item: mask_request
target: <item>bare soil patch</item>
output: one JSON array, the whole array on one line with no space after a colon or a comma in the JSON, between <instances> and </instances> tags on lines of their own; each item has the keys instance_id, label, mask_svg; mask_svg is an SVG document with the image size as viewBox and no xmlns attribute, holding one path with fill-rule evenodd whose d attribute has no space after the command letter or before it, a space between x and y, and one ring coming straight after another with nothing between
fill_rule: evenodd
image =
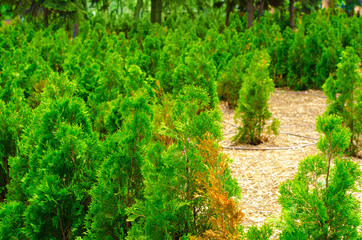
<instances>
[{"instance_id":1,"label":"bare soil patch","mask_svg":"<svg viewBox=\"0 0 362 240\"><path fill-rule=\"evenodd\" d=\"M309 155L318 154L316 144L319 138L319 134L315 128L316 120L317 116L324 113L326 106L326 100L323 91L312 90L296 92L289 90L281 89L277 89L269 101L269 109L272 113L272 116L280 120L280 134L273 139L269 139L269 141L258 146L244 145L233 145L232 138L237 130L234 120L234 110L229 108L226 102L220 102L220 108L224 115L223 124L224 139L222 143L223 147L230 147L230 149L224 148L224 152L232 158L234 162L230 165L233 176L237 179L242 191L242 197L241 206L246 217L244 224L246 226L253 224L260 225L265 222L267 218L280 215L281 208L278 202L278 198L279 184L287 179L291 179L296 172L299 161ZM232 147L251 149L265 149L263 150L240 150L232 149ZM354 161L358 161L361 166L362 162L361 158L353 158ZM357 197L362 201L362 193L356 193Z\"/></svg>"}]
</instances>

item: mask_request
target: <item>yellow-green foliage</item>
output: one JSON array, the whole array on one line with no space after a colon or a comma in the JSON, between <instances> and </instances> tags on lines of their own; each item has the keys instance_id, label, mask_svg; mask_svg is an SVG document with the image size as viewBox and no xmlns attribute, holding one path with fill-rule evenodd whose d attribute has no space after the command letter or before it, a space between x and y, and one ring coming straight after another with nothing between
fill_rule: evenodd
<instances>
[{"instance_id":1,"label":"yellow-green foliage","mask_svg":"<svg viewBox=\"0 0 362 240\"><path fill-rule=\"evenodd\" d=\"M300 162L298 167L298 171L292 180L287 180L280 185L280 192L279 201L282 207L282 233L279 239L357 239L358 231L357 227L360 226L360 202L351 194L357 190L356 182L361 176L361 171L358 164L349 159L343 159L342 155L349 145L351 133L348 128L342 127L342 118L332 115L317 118L317 129L321 135L318 144L318 149L322 152L317 155L309 156Z\"/></svg>"},{"instance_id":2,"label":"yellow-green foliage","mask_svg":"<svg viewBox=\"0 0 362 240\"><path fill-rule=\"evenodd\" d=\"M348 47L342 54L335 77L329 77L323 87L323 89L328 99L328 103L327 112L330 114L337 114L342 117L344 125L349 128L352 134L350 142L351 144L349 150L351 154L355 154L358 152L359 144L359 140L362 133L362 74L359 67L361 60L355 53L352 48Z\"/></svg>"},{"instance_id":3,"label":"yellow-green foliage","mask_svg":"<svg viewBox=\"0 0 362 240\"><path fill-rule=\"evenodd\" d=\"M238 102L238 107L236 111L235 118L237 122L240 118L243 124L238 129L238 133L233 139L238 142L244 142L252 144L258 144L262 142L262 136L267 120L271 118L271 114L268 109L268 101L271 94L274 90L274 84L272 80L269 76L268 68L270 63L270 58L266 51L264 50L255 53L249 67L243 77L243 84L240 90L240 96ZM278 121L274 118L272 125L274 134L277 134Z\"/></svg>"}]
</instances>

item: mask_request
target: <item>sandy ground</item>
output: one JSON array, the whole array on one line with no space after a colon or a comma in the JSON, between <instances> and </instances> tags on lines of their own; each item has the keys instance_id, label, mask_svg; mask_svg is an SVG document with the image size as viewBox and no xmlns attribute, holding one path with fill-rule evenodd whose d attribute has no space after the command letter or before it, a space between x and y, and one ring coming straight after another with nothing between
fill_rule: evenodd
<instances>
[{"instance_id":1,"label":"sandy ground","mask_svg":"<svg viewBox=\"0 0 362 240\"><path fill-rule=\"evenodd\" d=\"M280 89L277 89L269 101L269 109L272 113L272 116L280 120L279 135L265 143L258 146L244 145L233 145L231 140L236 131L234 119L234 110L229 108L226 102L220 102L220 108L224 115L223 125L224 139L222 143L223 147L229 147L246 148L250 150L245 150L228 149L224 148L224 152L228 154L233 160L231 167L233 176L237 179L242 191L242 197L241 206L245 214L246 218L243 224L247 226L252 224L261 225L270 217L276 217L280 215L281 208L278 202L278 196L279 184L287 179L291 179L296 172L299 161L309 155L318 153L316 146L319 136L315 129L316 117L324 113L326 106L326 99L322 91L311 90L298 92ZM358 158L352 159L359 162L362 166L362 159ZM357 197L362 201L362 194L358 192ZM257 148L265 150L251 150Z\"/></svg>"}]
</instances>

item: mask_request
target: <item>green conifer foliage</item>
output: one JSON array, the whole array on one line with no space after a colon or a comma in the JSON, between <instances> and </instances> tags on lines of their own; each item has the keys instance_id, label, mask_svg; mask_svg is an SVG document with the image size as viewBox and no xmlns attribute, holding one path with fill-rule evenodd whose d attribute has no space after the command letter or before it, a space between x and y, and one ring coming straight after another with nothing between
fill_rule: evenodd
<instances>
[{"instance_id":1,"label":"green conifer foliage","mask_svg":"<svg viewBox=\"0 0 362 240\"><path fill-rule=\"evenodd\" d=\"M323 50L321 58L316 67L316 72L317 70L315 82L317 87L321 88L326 81L330 75L334 75L336 71L338 62L338 57L340 54L340 50L330 46L328 47L324 47Z\"/></svg>"},{"instance_id":2,"label":"green conifer foliage","mask_svg":"<svg viewBox=\"0 0 362 240\"><path fill-rule=\"evenodd\" d=\"M347 47L345 51L342 54L335 78L333 76L329 77L323 87L323 89L328 99L329 104L327 110L328 114L337 114L342 117L344 125L349 128L352 134L351 143L349 150L352 154L356 154L358 151L359 143L359 139L362 133L362 75L359 68L360 59L351 47Z\"/></svg>"},{"instance_id":3,"label":"green conifer foliage","mask_svg":"<svg viewBox=\"0 0 362 240\"><path fill-rule=\"evenodd\" d=\"M9 145L15 144L11 150L14 152L10 155L8 151L2 152L8 157L7 161L8 165L8 173L9 181L5 191L3 193L7 192L6 201L21 200L26 201L22 190L22 183L21 181L28 169L27 161L15 161L20 158L26 148L22 143L27 134L29 124L30 124L34 116L30 108L25 101L23 91L18 88L13 90L13 95L10 102L7 103L4 112L2 124L6 124L3 130L8 132L6 144L8 147L4 149L9 150ZM27 155L31 153L28 151Z\"/></svg>"},{"instance_id":4,"label":"green conifer foliage","mask_svg":"<svg viewBox=\"0 0 362 240\"><path fill-rule=\"evenodd\" d=\"M180 93L174 103L170 114L171 124L165 124L170 120L164 121L164 127L159 130L159 135L165 135L173 141L161 142L156 142L150 145L147 151L147 155L142 168L142 173L144 177L145 191L144 201L139 202L129 210L130 216L129 221L132 221L133 225L130 235L130 239L139 239L143 238L154 239L165 239L169 238L176 239L192 234L198 235L204 232L209 226L205 197L198 196L201 189L201 183L197 180L200 175L207 174L207 167L202 159L198 145L202 139L207 138L206 133L210 130L210 135L217 139L221 138L220 125L220 117L217 111L208 109L210 98L202 88L190 86L186 86ZM229 169L224 171L223 186L231 197L239 194L236 181L231 177Z\"/></svg>"},{"instance_id":5,"label":"green conifer foliage","mask_svg":"<svg viewBox=\"0 0 362 240\"><path fill-rule=\"evenodd\" d=\"M243 33L236 31L236 29L228 27L223 33L224 42L225 50L226 52L231 54L234 57L238 56L245 52L245 51L249 51L251 49L249 47L245 45L244 37Z\"/></svg>"},{"instance_id":6,"label":"green conifer foliage","mask_svg":"<svg viewBox=\"0 0 362 240\"><path fill-rule=\"evenodd\" d=\"M182 138L182 141L185 141L189 137L193 138L194 141L198 142L196 138L201 137L206 133L209 132L211 136L217 139L221 139L220 117L220 112L216 110L209 109L210 102L213 101L213 96L209 95L207 90L200 87L189 86L185 86L178 95L177 97L171 113L171 117L175 126L175 130L180 133L172 136L177 139Z\"/></svg>"},{"instance_id":7,"label":"green conifer foliage","mask_svg":"<svg viewBox=\"0 0 362 240\"><path fill-rule=\"evenodd\" d=\"M304 48L304 52L303 56L304 64L303 68L304 74L300 80L302 85L301 87L305 89L312 88L312 87L316 88L320 88L325 81L319 82L321 83L316 82L317 78L317 74L316 69L317 63L319 63L322 55L322 40L319 35L320 33L318 28L315 24L311 24L308 28L308 32L314 33L305 37L303 46ZM327 68L330 66L323 66Z\"/></svg>"},{"instance_id":8,"label":"green conifer foliage","mask_svg":"<svg viewBox=\"0 0 362 240\"><path fill-rule=\"evenodd\" d=\"M78 94L85 102L87 102L90 94L94 91L96 87L102 76L101 75L101 65L96 59L88 58L87 58L84 63L85 68L81 69L80 75L75 78L77 82Z\"/></svg>"},{"instance_id":9,"label":"green conifer foliage","mask_svg":"<svg viewBox=\"0 0 362 240\"><path fill-rule=\"evenodd\" d=\"M359 63L362 55L362 20L342 14L332 15L316 12L301 16L296 23L298 31L285 28L288 18L280 23L278 14L267 14L252 28L246 30L245 20L237 14L232 14L229 28L224 27L222 14L212 11L207 15L201 12L192 20L176 12L176 7L163 26L153 25L145 18L136 22L127 17L99 13L80 23L79 37L69 40L69 29L64 30L61 22L70 23L65 15L51 27L42 30L38 25L13 19L10 26L0 25L0 239L80 239L149 238L153 239L178 238L191 236L223 238L230 232L236 238L240 237L238 211L232 197L238 195L238 187L224 163L229 160L219 155L220 148L215 148L222 135L220 129L220 114L217 110L218 96L238 107L237 116L242 124L236 140L255 144L264 141L263 130L270 115L267 104L273 86L268 73L268 65L276 85L296 89L319 88L331 74L324 88L330 105L327 112L342 116L343 122L352 132L350 152L357 152L361 131L362 100ZM282 239L310 238L309 230L283 231ZM270 232L268 227L251 228L249 238L267 238ZM337 72L337 63L342 50L349 46L353 47L346 49ZM338 180L331 169L329 182ZM351 235L353 239L355 222L351 221ZM344 165L335 160L331 167ZM268 128L276 130L277 120ZM331 229L338 225L330 220ZM320 166L329 167L326 160ZM204 157L212 152L213 158ZM291 219L286 226L295 224ZM344 211L352 217L355 213ZM317 202L311 198L310 204Z\"/></svg>"},{"instance_id":10,"label":"green conifer foliage","mask_svg":"<svg viewBox=\"0 0 362 240\"><path fill-rule=\"evenodd\" d=\"M340 38L336 37L338 33L339 29L335 29L329 19L318 19L321 21L325 22L325 24L318 24L318 27L314 30L316 31L309 34L317 34L319 38L319 41L322 46L322 54L319 61L316 65L316 72L315 85L317 88L321 88L329 76L335 74L337 66L342 49L341 43L340 42ZM320 18L321 16L316 17Z\"/></svg>"},{"instance_id":11,"label":"green conifer foliage","mask_svg":"<svg viewBox=\"0 0 362 240\"><path fill-rule=\"evenodd\" d=\"M262 50L263 51L256 51L248 69L244 75L244 79L242 87L240 90L240 96L238 102L238 107L235 116L235 120L241 119L243 126L239 128L238 134L234 137L235 142L244 142L252 144L259 144L262 140L262 134L266 125L266 120L271 119L271 114L268 109L268 101L271 94L274 90L274 84L272 80L269 76L268 68L270 63L270 58L266 51ZM277 133L277 129L279 122L274 118L271 127L275 135Z\"/></svg>"},{"instance_id":12,"label":"green conifer foliage","mask_svg":"<svg viewBox=\"0 0 362 240\"><path fill-rule=\"evenodd\" d=\"M306 89L307 85L302 81L303 76L304 62L304 55L303 53L305 48L304 45L305 34L301 28L294 36L294 40L289 49L288 52L287 67L288 65L287 72L287 85L290 87L294 88L295 90L299 90Z\"/></svg>"},{"instance_id":13,"label":"green conifer foliage","mask_svg":"<svg viewBox=\"0 0 362 240\"><path fill-rule=\"evenodd\" d=\"M243 81L243 77L247 68L254 54L252 51L247 54L238 56L230 60L224 70L225 71L221 71L220 75L218 78L218 94L221 100L226 100L231 107L236 107L239 97Z\"/></svg>"},{"instance_id":14,"label":"green conifer foliage","mask_svg":"<svg viewBox=\"0 0 362 240\"><path fill-rule=\"evenodd\" d=\"M249 227L245 237L246 239L247 240L268 240L272 236L273 230L273 229L269 224L265 223L260 227L253 225ZM296 238L291 238L294 239Z\"/></svg>"},{"instance_id":15,"label":"green conifer foliage","mask_svg":"<svg viewBox=\"0 0 362 240\"><path fill-rule=\"evenodd\" d=\"M22 230L22 228L24 223L23 218L23 214L25 210L26 206L25 204L20 202L14 201L10 202L6 203L8 204L0 204L0 238L1 240L12 239L26 239L26 237Z\"/></svg>"},{"instance_id":16,"label":"green conifer foliage","mask_svg":"<svg viewBox=\"0 0 362 240\"><path fill-rule=\"evenodd\" d=\"M284 31L280 31L279 25L272 25L275 32L274 39L272 39L271 46L268 50L269 54L271 57L271 75L274 80L275 86L286 86L287 66L287 61L285 61L288 57L288 50L292 42L293 33L290 28L285 29Z\"/></svg>"},{"instance_id":17,"label":"green conifer foliage","mask_svg":"<svg viewBox=\"0 0 362 240\"><path fill-rule=\"evenodd\" d=\"M23 58L23 53L21 48L16 51L8 53L9 57L10 58L6 61L10 61L14 63L12 64L4 63L1 73L0 97L4 102L9 102L11 98L13 93L13 89L17 88L21 88L24 82L24 79L26 79L26 75L23 70L24 64L20 64L20 63Z\"/></svg>"},{"instance_id":18,"label":"green conifer foliage","mask_svg":"<svg viewBox=\"0 0 362 240\"><path fill-rule=\"evenodd\" d=\"M91 146L95 146L95 139L91 131L91 127L84 103L77 97L72 99L60 99L42 104L36 111L38 118L34 118L32 123L26 131L18 157L12 159L11 164L12 169L11 174L12 180L9 186L9 199L25 203L23 230L28 239L49 239L53 238L66 239L79 235L84 231L84 219L89 199L88 192L95 178L95 171L96 161L91 159ZM17 186L21 189L13 189ZM0 220L5 222L6 218Z\"/></svg>"},{"instance_id":19,"label":"green conifer foliage","mask_svg":"<svg viewBox=\"0 0 362 240\"><path fill-rule=\"evenodd\" d=\"M176 67L174 71L172 85L173 89L173 93L176 95L182 90L185 85L197 86L202 88L206 90L209 96L211 97L210 106L214 108L217 106L218 102L216 78L216 69L212 60L207 60L205 55L204 56L199 42L197 45L193 46L188 52L184 53L182 59Z\"/></svg>"},{"instance_id":20,"label":"green conifer foliage","mask_svg":"<svg viewBox=\"0 0 362 240\"><path fill-rule=\"evenodd\" d=\"M9 175L9 165L8 161L9 157L13 156L14 157L16 153L17 139L16 124L15 120L12 115L5 103L0 99L0 202L3 202L5 200L6 190L6 185L10 182Z\"/></svg>"},{"instance_id":21,"label":"green conifer foliage","mask_svg":"<svg viewBox=\"0 0 362 240\"><path fill-rule=\"evenodd\" d=\"M18 155L19 145L19 141L22 137L25 129L28 125L29 121L32 116L32 112L24 100L24 95L22 89L16 88L11 90L13 91L10 101L7 104L0 100L0 202L4 201L7 197L7 193L9 189L9 184L12 177L12 159Z\"/></svg>"},{"instance_id":22,"label":"green conifer foliage","mask_svg":"<svg viewBox=\"0 0 362 240\"><path fill-rule=\"evenodd\" d=\"M210 59L212 59L215 66L217 70L216 75L216 81L218 81L220 74L221 71L227 66L229 61L232 57L232 52L230 51L229 50L225 40L225 36L223 34L219 34L215 29L212 29L208 30L207 34L204 40L203 49L205 55ZM233 46L233 48L238 48L235 46Z\"/></svg>"},{"instance_id":23,"label":"green conifer foliage","mask_svg":"<svg viewBox=\"0 0 362 240\"><path fill-rule=\"evenodd\" d=\"M42 90L43 91L39 94L41 97L41 102L47 104L51 104L52 101L72 98L77 96L77 86L75 81L71 81L66 73L63 73L51 72L47 78L47 83Z\"/></svg>"},{"instance_id":24,"label":"green conifer foliage","mask_svg":"<svg viewBox=\"0 0 362 240\"><path fill-rule=\"evenodd\" d=\"M148 36L144 39L143 46L143 55L140 67L141 66L144 71L149 75L154 77L157 69L158 63L160 57L161 47L162 49L161 42L162 40L160 35L163 32L160 32L160 34L153 34Z\"/></svg>"},{"instance_id":25,"label":"green conifer foliage","mask_svg":"<svg viewBox=\"0 0 362 240\"><path fill-rule=\"evenodd\" d=\"M133 92L131 96L122 101L119 112L121 113L122 121L121 128L116 132L107 138L104 143L105 159L99 170L97 178L97 184L91 189L92 201L87 217L89 234L87 236L91 239L123 239L126 235L131 225L127 220L126 208L132 207L137 201L143 199L143 177L141 173L141 168L144 160L145 148L151 139L151 135L152 129L151 125L153 113L149 104L150 99L144 89L140 89L137 91Z\"/></svg>"},{"instance_id":26,"label":"green conifer foliage","mask_svg":"<svg viewBox=\"0 0 362 240\"><path fill-rule=\"evenodd\" d=\"M109 103L114 100L121 96L125 96L126 92L125 87L126 72L124 62L119 54L108 51L106 55L106 58L101 71L95 87L94 91L90 92L87 104L90 108L91 117L93 124L93 128L103 136L107 134L107 131L105 127L104 119L107 114L109 110Z\"/></svg>"},{"instance_id":27,"label":"green conifer foliage","mask_svg":"<svg viewBox=\"0 0 362 240\"><path fill-rule=\"evenodd\" d=\"M124 84L125 72L125 64L120 54L108 51L105 58L104 63L102 66L102 75L98 80L94 95L96 95L94 102L99 103L109 101L116 99L119 94L125 95Z\"/></svg>"},{"instance_id":28,"label":"green conifer foliage","mask_svg":"<svg viewBox=\"0 0 362 240\"><path fill-rule=\"evenodd\" d=\"M181 30L179 29L175 31L170 31L166 36L164 45L162 49L159 54L160 54L157 68L156 76L165 92L172 92L172 76L174 71L180 60L180 57L183 51L186 47L188 42L192 41L190 34L181 32Z\"/></svg>"},{"instance_id":29,"label":"green conifer foliage","mask_svg":"<svg viewBox=\"0 0 362 240\"><path fill-rule=\"evenodd\" d=\"M145 200L138 203L129 210L130 216L128 220L132 222L132 228L130 234L130 239L164 239L179 238L187 234L192 226L196 227L196 221L195 225L191 225L193 217L190 208L191 203L188 198L193 197L187 195L189 186L186 179L185 172L189 167L183 165L186 160L183 152L178 149L176 145L173 145L166 150L164 145L160 143L156 143L150 147L142 169L145 187Z\"/></svg>"},{"instance_id":30,"label":"green conifer foliage","mask_svg":"<svg viewBox=\"0 0 362 240\"><path fill-rule=\"evenodd\" d=\"M67 32L63 29L59 29L58 31L53 34L52 35L51 40L54 44L54 45L49 52L49 64L51 68L55 71L62 72L63 70L63 63L69 49L69 43L68 36Z\"/></svg>"},{"instance_id":31,"label":"green conifer foliage","mask_svg":"<svg viewBox=\"0 0 362 240\"><path fill-rule=\"evenodd\" d=\"M282 211L283 229L280 239L356 239L358 232L357 228L361 223L359 209L360 211L360 203L351 193L357 190L356 186L356 182L361 176L361 171L358 164L348 159L342 159L342 154L347 148L349 144L351 134L348 128L342 127L342 119L334 115L326 115L317 119L317 130L322 134L318 143L318 149L322 152L319 155L309 156L300 162L298 167L298 171L292 180L287 180L280 185L280 194L279 201L282 206Z\"/></svg>"}]
</instances>

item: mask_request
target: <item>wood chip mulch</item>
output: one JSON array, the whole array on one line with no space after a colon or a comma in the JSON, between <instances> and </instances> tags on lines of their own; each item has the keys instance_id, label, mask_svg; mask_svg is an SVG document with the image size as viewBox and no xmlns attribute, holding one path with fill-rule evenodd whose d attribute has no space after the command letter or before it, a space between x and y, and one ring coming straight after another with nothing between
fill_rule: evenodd
<instances>
[{"instance_id":1,"label":"wood chip mulch","mask_svg":"<svg viewBox=\"0 0 362 240\"><path fill-rule=\"evenodd\" d=\"M279 135L257 146L253 146L245 144L241 145L234 145L232 139L237 130L234 115L235 111L227 106L226 102L220 102L220 108L224 115L223 124L224 139L222 143L224 147L224 152L232 158L233 162L230 167L233 175L237 180L242 190L242 199L240 204L246 217L243 225L248 226L252 224L261 225L270 217L278 217L282 208L278 202L279 184L287 179L291 179L296 172L299 161L310 155L318 154L316 144L319 138L319 134L315 128L316 120L317 116L324 113L326 106L326 99L322 91L312 90L298 92L282 89L276 89L269 101L269 109L274 117L280 121ZM362 165L362 158L353 158L353 160L358 162ZM362 199L362 193L355 194L361 202Z\"/></svg>"}]
</instances>

